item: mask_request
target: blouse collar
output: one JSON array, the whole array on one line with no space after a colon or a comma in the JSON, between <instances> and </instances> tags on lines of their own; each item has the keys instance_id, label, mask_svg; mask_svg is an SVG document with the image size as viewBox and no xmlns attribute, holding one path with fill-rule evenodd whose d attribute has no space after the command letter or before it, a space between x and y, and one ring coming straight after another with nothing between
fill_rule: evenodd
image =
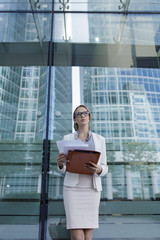
<instances>
[{"instance_id":1,"label":"blouse collar","mask_svg":"<svg viewBox=\"0 0 160 240\"><path fill-rule=\"evenodd\" d=\"M86 138L85 141L85 142L89 141L92 135L92 133L89 129L88 136L87 140ZM79 140L78 136L79 132L80 131L76 131L75 134L75 140Z\"/></svg>"}]
</instances>

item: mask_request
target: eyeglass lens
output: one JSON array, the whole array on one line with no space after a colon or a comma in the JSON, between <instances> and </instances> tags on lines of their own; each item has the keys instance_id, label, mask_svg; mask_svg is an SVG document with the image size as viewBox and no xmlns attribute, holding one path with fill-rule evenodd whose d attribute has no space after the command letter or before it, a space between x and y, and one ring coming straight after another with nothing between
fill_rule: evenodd
<instances>
[{"instance_id":1,"label":"eyeglass lens","mask_svg":"<svg viewBox=\"0 0 160 240\"><path fill-rule=\"evenodd\" d=\"M89 112L87 111L83 112L78 112L76 113L76 117L81 117L82 115L86 117L88 114L89 116Z\"/></svg>"}]
</instances>

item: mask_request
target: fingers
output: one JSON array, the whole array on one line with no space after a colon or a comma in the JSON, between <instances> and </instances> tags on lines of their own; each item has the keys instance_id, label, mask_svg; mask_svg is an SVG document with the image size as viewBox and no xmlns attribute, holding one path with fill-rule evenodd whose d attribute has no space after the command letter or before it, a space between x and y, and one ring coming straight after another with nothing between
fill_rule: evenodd
<instances>
[{"instance_id":1,"label":"fingers","mask_svg":"<svg viewBox=\"0 0 160 240\"><path fill-rule=\"evenodd\" d=\"M64 153L58 153L60 154L56 157L58 158L66 156Z\"/></svg>"},{"instance_id":2,"label":"fingers","mask_svg":"<svg viewBox=\"0 0 160 240\"><path fill-rule=\"evenodd\" d=\"M89 160L88 165L89 165L96 168L98 166L96 164L90 161Z\"/></svg>"},{"instance_id":3,"label":"fingers","mask_svg":"<svg viewBox=\"0 0 160 240\"><path fill-rule=\"evenodd\" d=\"M93 173L95 173L100 174L102 171L102 167L99 165L97 165L90 161L89 163L85 165L85 168Z\"/></svg>"},{"instance_id":4,"label":"fingers","mask_svg":"<svg viewBox=\"0 0 160 240\"><path fill-rule=\"evenodd\" d=\"M86 169L94 173L95 172L96 172L97 167L98 166L91 162L88 162L85 166Z\"/></svg>"},{"instance_id":5,"label":"fingers","mask_svg":"<svg viewBox=\"0 0 160 240\"><path fill-rule=\"evenodd\" d=\"M65 154L64 153L60 153L57 157L57 161L60 168L62 168L64 163L66 162L66 158L67 158Z\"/></svg>"}]
</instances>

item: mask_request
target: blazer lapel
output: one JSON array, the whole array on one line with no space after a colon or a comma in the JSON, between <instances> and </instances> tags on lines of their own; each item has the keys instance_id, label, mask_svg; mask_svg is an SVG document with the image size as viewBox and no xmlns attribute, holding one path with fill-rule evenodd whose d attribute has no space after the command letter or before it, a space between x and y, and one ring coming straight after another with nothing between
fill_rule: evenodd
<instances>
[{"instance_id":1,"label":"blazer lapel","mask_svg":"<svg viewBox=\"0 0 160 240\"><path fill-rule=\"evenodd\" d=\"M101 153L101 144L96 134L92 132L93 136L93 138L95 146L95 151L100 151Z\"/></svg>"}]
</instances>

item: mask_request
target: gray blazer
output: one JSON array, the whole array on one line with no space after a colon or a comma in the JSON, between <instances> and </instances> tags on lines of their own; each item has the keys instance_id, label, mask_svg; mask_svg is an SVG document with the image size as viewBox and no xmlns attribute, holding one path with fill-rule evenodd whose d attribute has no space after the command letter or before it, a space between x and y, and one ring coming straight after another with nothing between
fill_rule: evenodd
<instances>
[{"instance_id":1,"label":"gray blazer","mask_svg":"<svg viewBox=\"0 0 160 240\"><path fill-rule=\"evenodd\" d=\"M94 188L98 191L102 191L102 188L101 177L105 175L108 171L107 161L106 156L106 151L105 138L92 132L95 146L95 151L97 151L101 152L101 155L99 159L98 164L101 165L102 169L102 171L100 175L99 175L95 173L93 175L93 184ZM64 165L62 169L58 169L60 173L65 174L64 182L64 186L73 187L74 187L78 184L79 180L79 174L75 173L66 172L66 165ZM74 133L69 134L64 136L64 140L74 140Z\"/></svg>"}]
</instances>

